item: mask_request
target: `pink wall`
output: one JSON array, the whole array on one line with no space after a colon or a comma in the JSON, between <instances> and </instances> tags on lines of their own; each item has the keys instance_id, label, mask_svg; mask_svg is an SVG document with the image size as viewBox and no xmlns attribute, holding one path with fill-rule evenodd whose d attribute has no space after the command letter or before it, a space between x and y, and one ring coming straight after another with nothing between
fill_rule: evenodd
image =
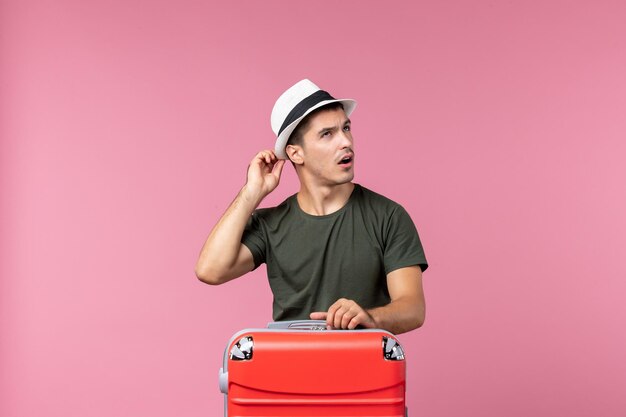
<instances>
[{"instance_id":1,"label":"pink wall","mask_svg":"<svg viewBox=\"0 0 626 417\"><path fill-rule=\"evenodd\" d=\"M262 269L224 287L208 287L195 280L192 267L206 234L242 184L248 160L260 149L273 146L268 114L276 97L293 82L307 76L336 95L360 100L353 118L358 156L357 181L403 203L419 228L431 265L425 276L429 318L424 328L401 337L409 356L408 403L413 416L626 416L625 248L626 244L626 4L622 1L445 1L380 3L359 1L329 2L259 1L234 2L125 0L92 2L76 0L5 0L0 6L0 415L4 417L89 416L220 416L223 408L216 378L226 340L239 328L264 325L270 318L270 294ZM282 184L266 203L274 204L297 190L293 170L288 166Z\"/></svg>"}]
</instances>

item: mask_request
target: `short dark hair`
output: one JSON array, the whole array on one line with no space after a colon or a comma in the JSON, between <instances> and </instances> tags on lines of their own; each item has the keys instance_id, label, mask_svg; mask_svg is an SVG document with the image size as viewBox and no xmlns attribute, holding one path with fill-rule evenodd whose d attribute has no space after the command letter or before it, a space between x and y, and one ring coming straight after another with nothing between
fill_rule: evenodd
<instances>
[{"instance_id":1,"label":"short dark hair","mask_svg":"<svg viewBox=\"0 0 626 417\"><path fill-rule=\"evenodd\" d=\"M302 146L304 133L307 131L312 117L322 111L344 109L343 103L339 102L334 102L320 107L314 110L302 119L301 121L295 129L291 134L285 146L292 145L297 145Z\"/></svg>"}]
</instances>

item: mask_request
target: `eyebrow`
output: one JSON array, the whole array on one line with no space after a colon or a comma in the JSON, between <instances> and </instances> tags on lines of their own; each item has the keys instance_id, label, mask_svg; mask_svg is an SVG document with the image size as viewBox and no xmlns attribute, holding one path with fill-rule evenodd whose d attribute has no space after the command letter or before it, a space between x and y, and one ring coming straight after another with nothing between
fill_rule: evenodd
<instances>
[{"instance_id":1,"label":"eyebrow","mask_svg":"<svg viewBox=\"0 0 626 417\"><path fill-rule=\"evenodd\" d=\"M334 126L332 127L325 127L321 129L318 131L318 135L328 131L332 131L336 130L336 127ZM342 126L351 125L351 121L350 119L346 119L343 124Z\"/></svg>"}]
</instances>

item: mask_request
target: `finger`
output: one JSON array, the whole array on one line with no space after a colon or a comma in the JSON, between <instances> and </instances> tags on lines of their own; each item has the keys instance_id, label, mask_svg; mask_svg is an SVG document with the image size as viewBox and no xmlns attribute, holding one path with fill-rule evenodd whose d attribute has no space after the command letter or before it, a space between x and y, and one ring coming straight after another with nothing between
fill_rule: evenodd
<instances>
[{"instance_id":1,"label":"finger","mask_svg":"<svg viewBox=\"0 0 626 417\"><path fill-rule=\"evenodd\" d=\"M267 158L270 157L271 153L271 151L267 150L262 150L264 151L260 151L255 157L255 159L257 159L261 161L266 161L264 162L268 163L272 160Z\"/></svg>"},{"instance_id":2,"label":"finger","mask_svg":"<svg viewBox=\"0 0 626 417\"><path fill-rule=\"evenodd\" d=\"M352 313L351 311L347 311L343 316L341 322L341 328L344 329L348 329L350 324L357 316Z\"/></svg>"},{"instance_id":3,"label":"finger","mask_svg":"<svg viewBox=\"0 0 626 417\"><path fill-rule=\"evenodd\" d=\"M266 154L268 164L269 164L276 161L278 159L275 154L272 150L266 150L265 152L265 156Z\"/></svg>"},{"instance_id":4,"label":"finger","mask_svg":"<svg viewBox=\"0 0 626 417\"><path fill-rule=\"evenodd\" d=\"M327 313L326 320L328 326L334 326L334 321L336 312L339 307L335 302L329 309Z\"/></svg>"},{"instance_id":5,"label":"finger","mask_svg":"<svg viewBox=\"0 0 626 417\"><path fill-rule=\"evenodd\" d=\"M330 326L337 328L341 328L341 324L342 318L346 311L349 307L349 300L344 298L340 298L330 307L328 311L327 322Z\"/></svg>"},{"instance_id":6,"label":"finger","mask_svg":"<svg viewBox=\"0 0 626 417\"><path fill-rule=\"evenodd\" d=\"M286 161L284 160L278 160L275 164L273 168L273 171L277 177L278 178L280 178L282 174L282 171Z\"/></svg>"},{"instance_id":7,"label":"finger","mask_svg":"<svg viewBox=\"0 0 626 417\"><path fill-rule=\"evenodd\" d=\"M333 322L333 326L337 328L344 328L342 325L344 316L348 313L346 309L342 306L343 307L339 308L335 314Z\"/></svg>"},{"instance_id":8,"label":"finger","mask_svg":"<svg viewBox=\"0 0 626 417\"><path fill-rule=\"evenodd\" d=\"M252 161L252 163L259 167L265 165L266 163L264 152L259 152L254 158Z\"/></svg>"},{"instance_id":9,"label":"finger","mask_svg":"<svg viewBox=\"0 0 626 417\"><path fill-rule=\"evenodd\" d=\"M376 328L376 324L372 316L365 310L362 311L362 312L357 315L354 319L355 319L355 327L360 326L364 327L365 328Z\"/></svg>"},{"instance_id":10,"label":"finger","mask_svg":"<svg viewBox=\"0 0 626 417\"><path fill-rule=\"evenodd\" d=\"M350 330L354 330L357 326L361 324L359 318L359 316L357 315L351 319L347 327Z\"/></svg>"},{"instance_id":11,"label":"finger","mask_svg":"<svg viewBox=\"0 0 626 417\"><path fill-rule=\"evenodd\" d=\"M253 165L258 166L262 164L263 160L262 156L261 154L257 154L252 160L250 164L251 165Z\"/></svg>"},{"instance_id":12,"label":"finger","mask_svg":"<svg viewBox=\"0 0 626 417\"><path fill-rule=\"evenodd\" d=\"M342 324L343 328L350 328L352 322L356 320L357 324L358 324L362 321L362 317L364 313L364 311L356 302L352 301L349 309L347 313L344 317ZM357 326L353 326L353 328Z\"/></svg>"},{"instance_id":13,"label":"finger","mask_svg":"<svg viewBox=\"0 0 626 417\"><path fill-rule=\"evenodd\" d=\"M310 319L315 320L326 320L327 314L327 312L314 312L310 314Z\"/></svg>"}]
</instances>

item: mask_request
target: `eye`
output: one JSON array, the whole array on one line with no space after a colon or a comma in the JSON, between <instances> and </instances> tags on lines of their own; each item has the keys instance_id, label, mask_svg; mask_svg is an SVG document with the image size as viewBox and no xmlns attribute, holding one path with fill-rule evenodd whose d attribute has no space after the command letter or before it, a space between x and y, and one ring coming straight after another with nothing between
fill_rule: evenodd
<instances>
[{"instance_id":1,"label":"eye","mask_svg":"<svg viewBox=\"0 0 626 417\"><path fill-rule=\"evenodd\" d=\"M351 131L351 126L349 125L345 125L343 130L346 131Z\"/></svg>"},{"instance_id":2,"label":"eye","mask_svg":"<svg viewBox=\"0 0 626 417\"><path fill-rule=\"evenodd\" d=\"M324 131L321 135L321 137L329 137L331 134L331 132L329 131Z\"/></svg>"}]
</instances>

